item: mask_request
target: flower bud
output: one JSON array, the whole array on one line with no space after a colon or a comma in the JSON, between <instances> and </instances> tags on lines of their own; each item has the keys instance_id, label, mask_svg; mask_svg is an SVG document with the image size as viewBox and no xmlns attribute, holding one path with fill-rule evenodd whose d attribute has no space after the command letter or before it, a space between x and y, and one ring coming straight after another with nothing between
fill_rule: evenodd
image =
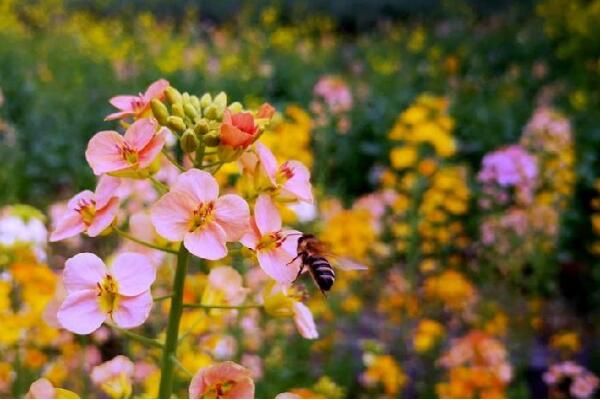
<instances>
[{"instance_id":1,"label":"flower bud","mask_svg":"<svg viewBox=\"0 0 600 400\"><path fill-rule=\"evenodd\" d=\"M178 117L183 118L185 117L185 113L183 108L183 104L181 103L176 103L172 104L172 114Z\"/></svg>"},{"instance_id":2,"label":"flower bud","mask_svg":"<svg viewBox=\"0 0 600 400\"><path fill-rule=\"evenodd\" d=\"M216 107L214 105L210 105L212 106L207 107L204 113L204 116L209 119L213 120L217 119L218 115L218 111Z\"/></svg>"},{"instance_id":3,"label":"flower bud","mask_svg":"<svg viewBox=\"0 0 600 400\"><path fill-rule=\"evenodd\" d=\"M197 96L193 95L191 96L190 97L190 102L199 112L202 108L201 103L199 98Z\"/></svg>"},{"instance_id":4,"label":"flower bud","mask_svg":"<svg viewBox=\"0 0 600 400\"><path fill-rule=\"evenodd\" d=\"M184 105L189 103L190 101L190 96L188 92L184 92L182 95L182 102Z\"/></svg>"},{"instance_id":5,"label":"flower bud","mask_svg":"<svg viewBox=\"0 0 600 400\"><path fill-rule=\"evenodd\" d=\"M208 121L203 118L198 121L194 127L194 131L196 134L201 136L206 134L207 132L208 134L209 128Z\"/></svg>"},{"instance_id":6,"label":"flower bud","mask_svg":"<svg viewBox=\"0 0 600 400\"><path fill-rule=\"evenodd\" d=\"M216 146L219 144L220 140L220 136L218 132L216 131L211 131L204 136L204 141L207 146L212 146L210 147Z\"/></svg>"},{"instance_id":7,"label":"flower bud","mask_svg":"<svg viewBox=\"0 0 600 400\"><path fill-rule=\"evenodd\" d=\"M165 96L169 103L173 104L182 102L182 96L180 92L176 89L171 86L169 86L165 91Z\"/></svg>"},{"instance_id":8,"label":"flower bud","mask_svg":"<svg viewBox=\"0 0 600 400\"><path fill-rule=\"evenodd\" d=\"M169 116L167 122L167 126L173 130L178 133L181 133L185 131L186 127L186 125L182 118L181 118L177 116Z\"/></svg>"},{"instance_id":9,"label":"flower bud","mask_svg":"<svg viewBox=\"0 0 600 400\"><path fill-rule=\"evenodd\" d=\"M214 106L217 107L217 110L222 111L226 108L227 104L227 97L226 93L222 91L214 98L213 103Z\"/></svg>"},{"instance_id":10,"label":"flower bud","mask_svg":"<svg viewBox=\"0 0 600 400\"><path fill-rule=\"evenodd\" d=\"M194 107L191 103L187 103L187 104L184 103L183 109L185 113L186 116L193 120L198 116L198 113Z\"/></svg>"},{"instance_id":11,"label":"flower bud","mask_svg":"<svg viewBox=\"0 0 600 400\"><path fill-rule=\"evenodd\" d=\"M231 112L235 114L236 113L242 112L243 108L242 104L241 103L236 101L229 105L228 109L232 111Z\"/></svg>"},{"instance_id":12,"label":"flower bud","mask_svg":"<svg viewBox=\"0 0 600 400\"><path fill-rule=\"evenodd\" d=\"M189 153L193 152L197 149L199 145L199 141L195 134L191 129L187 129L183 134L180 140L180 147L184 153Z\"/></svg>"},{"instance_id":13,"label":"flower bud","mask_svg":"<svg viewBox=\"0 0 600 400\"><path fill-rule=\"evenodd\" d=\"M166 125L168 120L169 114L167 107L159 100L154 98L151 102L151 106L152 112L154 116L161 126L162 125Z\"/></svg>"},{"instance_id":14,"label":"flower bud","mask_svg":"<svg viewBox=\"0 0 600 400\"><path fill-rule=\"evenodd\" d=\"M205 93L200 99L200 104L202 109L204 109L211 105L212 103L212 98L210 94L209 93Z\"/></svg>"}]
</instances>

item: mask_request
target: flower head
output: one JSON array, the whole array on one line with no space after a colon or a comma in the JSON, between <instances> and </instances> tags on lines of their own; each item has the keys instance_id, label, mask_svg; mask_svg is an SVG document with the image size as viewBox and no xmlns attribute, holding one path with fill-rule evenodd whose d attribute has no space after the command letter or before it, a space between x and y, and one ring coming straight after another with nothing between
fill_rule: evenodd
<instances>
[{"instance_id":1,"label":"flower head","mask_svg":"<svg viewBox=\"0 0 600 400\"><path fill-rule=\"evenodd\" d=\"M35 399L54 399L61 398L59 399L79 398L78 395L68 390L59 388L55 388L49 380L45 378L41 378L33 382L30 387L29 391L26 396L26 398Z\"/></svg>"},{"instance_id":2,"label":"flower head","mask_svg":"<svg viewBox=\"0 0 600 400\"><path fill-rule=\"evenodd\" d=\"M141 325L148 317L153 301L150 291L150 287L156 276L155 268L144 255L133 253L120 253L109 268L102 260L92 253L80 253L67 260L63 274L64 285L67 295L57 314L58 319L63 327L77 334L88 334L98 329L105 320L109 318L122 328L131 328Z\"/></svg>"},{"instance_id":3,"label":"flower head","mask_svg":"<svg viewBox=\"0 0 600 400\"><path fill-rule=\"evenodd\" d=\"M110 99L109 102L120 111L108 115L104 120L112 120L119 119L131 116L138 118L146 114L150 107L150 103L154 98L161 99L164 95L164 91L170 86L169 82L163 79L160 79L149 86L145 93L137 95L124 95L116 96Z\"/></svg>"},{"instance_id":4,"label":"flower head","mask_svg":"<svg viewBox=\"0 0 600 400\"><path fill-rule=\"evenodd\" d=\"M208 173L197 169L192 169L179 176L169 192L162 197L153 207L151 213L152 222L157 232L166 239L173 241L182 241L187 249L193 254L201 258L212 260L221 259L227 255L226 243L238 241L248 231L249 209L247 203L240 196L230 194L218 197L219 189L217 181Z\"/></svg>"},{"instance_id":5,"label":"flower head","mask_svg":"<svg viewBox=\"0 0 600 400\"><path fill-rule=\"evenodd\" d=\"M298 161L292 160L279 164L271 151L266 146L259 142L256 142L256 150L262 167L273 187L271 191L275 196L283 198L285 200L298 200L310 203L313 202L312 188L310 182L310 173L306 167Z\"/></svg>"},{"instance_id":6,"label":"flower head","mask_svg":"<svg viewBox=\"0 0 600 400\"><path fill-rule=\"evenodd\" d=\"M134 372L134 363L125 356L119 355L111 360L93 368L91 375L92 382L99 387L113 398L130 398L132 391L132 379Z\"/></svg>"},{"instance_id":7,"label":"flower head","mask_svg":"<svg viewBox=\"0 0 600 400\"><path fill-rule=\"evenodd\" d=\"M282 283L290 283L296 278L300 267L300 261L297 257L297 243L301 233L294 230L282 230L282 221L279 212L268 195L260 195L256 202L250 231L242 237L241 242L247 247L254 250L260 265L264 272L272 278Z\"/></svg>"},{"instance_id":8,"label":"flower head","mask_svg":"<svg viewBox=\"0 0 600 400\"><path fill-rule=\"evenodd\" d=\"M222 362L199 370L192 379L189 388L189 395L191 399L210 398L240 398L244 399L249 398L254 398L254 383L249 370L240 365L230 361Z\"/></svg>"},{"instance_id":9,"label":"flower head","mask_svg":"<svg viewBox=\"0 0 600 400\"><path fill-rule=\"evenodd\" d=\"M57 222L54 230L51 234L49 240L53 242L62 240L76 235L84 231L91 237L97 236L111 225L117 214L119 200L115 193L119 183L119 179L108 176L102 176L99 181L95 193L89 190L85 190L74 196L67 204L67 210Z\"/></svg>"},{"instance_id":10,"label":"flower head","mask_svg":"<svg viewBox=\"0 0 600 400\"><path fill-rule=\"evenodd\" d=\"M115 131L102 131L97 133L90 139L86 152L86 160L93 170L94 174L99 175L107 173L133 177L142 170L150 167L164 146L167 132L164 127L157 132L158 124L154 119L144 118L136 121L129 127L123 137Z\"/></svg>"}]
</instances>

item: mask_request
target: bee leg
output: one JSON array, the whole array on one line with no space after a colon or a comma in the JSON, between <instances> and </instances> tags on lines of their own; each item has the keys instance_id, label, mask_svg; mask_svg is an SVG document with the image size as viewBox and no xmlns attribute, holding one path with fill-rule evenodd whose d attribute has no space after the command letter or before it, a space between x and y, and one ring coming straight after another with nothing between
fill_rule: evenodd
<instances>
[{"instance_id":1,"label":"bee leg","mask_svg":"<svg viewBox=\"0 0 600 400\"><path fill-rule=\"evenodd\" d=\"M289 265L291 264L303 255L304 254L300 253L295 257L291 260L291 261L286 264Z\"/></svg>"},{"instance_id":2,"label":"bee leg","mask_svg":"<svg viewBox=\"0 0 600 400\"><path fill-rule=\"evenodd\" d=\"M304 264L302 264L298 272L298 273L293 282L295 282L300 277L304 270Z\"/></svg>"},{"instance_id":3,"label":"bee leg","mask_svg":"<svg viewBox=\"0 0 600 400\"><path fill-rule=\"evenodd\" d=\"M320 288L319 288L321 293L322 293L325 298L326 300L327 298L327 296L326 291Z\"/></svg>"}]
</instances>

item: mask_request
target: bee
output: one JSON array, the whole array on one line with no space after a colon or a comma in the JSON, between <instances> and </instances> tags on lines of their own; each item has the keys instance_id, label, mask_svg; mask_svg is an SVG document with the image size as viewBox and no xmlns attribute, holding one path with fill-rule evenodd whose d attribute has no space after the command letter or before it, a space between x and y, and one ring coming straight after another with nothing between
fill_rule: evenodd
<instances>
[{"instance_id":1,"label":"bee","mask_svg":"<svg viewBox=\"0 0 600 400\"><path fill-rule=\"evenodd\" d=\"M301 264L299 271L294 281L300 277L306 268L309 272L315 284L325 297L328 290L329 292L335 281L335 272L330 262L326 256L332 259L337 259L337 266L344 270L365 270L368 268L348 259L336 257L328 250L328 246L315 237L313 234L302 234L298 240L297 249L297 255L289 264L300 258Z\"/></svg>"}]
</instances>

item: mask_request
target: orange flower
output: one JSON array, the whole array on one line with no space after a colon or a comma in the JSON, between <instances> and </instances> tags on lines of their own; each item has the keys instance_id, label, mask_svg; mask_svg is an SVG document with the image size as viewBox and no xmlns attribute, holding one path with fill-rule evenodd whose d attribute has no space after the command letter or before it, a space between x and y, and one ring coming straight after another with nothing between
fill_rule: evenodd
<instances>
[{"instance_id":1,"label":"orange flower","mask_svg":"<svg viewBox=\"0 0 600 400\"><path fill-rule=\"evenodd\" d=\"M228 109L224 111L223 120L220 131L221 133L221 144L237 148L241 147L245 148L252 144L258 136L259 128L255 123L253 115L248 112L240 112L233 114Z\"/></svg>"}]
</instances>

